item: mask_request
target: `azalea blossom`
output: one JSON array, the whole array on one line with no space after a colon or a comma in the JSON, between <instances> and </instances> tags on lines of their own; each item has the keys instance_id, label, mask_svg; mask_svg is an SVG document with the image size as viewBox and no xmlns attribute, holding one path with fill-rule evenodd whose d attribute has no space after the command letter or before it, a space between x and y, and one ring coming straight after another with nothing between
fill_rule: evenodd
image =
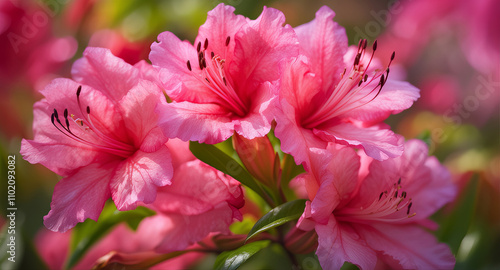
<instances>
[{"instance_id":1,"label":"azalea blossom","mask_svg":"<svg viewBox=\"0 0 500 270\"><path fill-rule=\"evenodd\" d=\"M209 12L205 24L200 27L198 35L193 46L188 41L182 41L170 32L163 32L158 37L158 42L151 45L150 61L159 69L160 79L166 92L173 102L159 106L160 124L167 137L210 143L218 143L227 139L235 132L249 139L266 135L270 130L274 114L273 101L275 97L272 82L280 78L280 63L298 53L298 47L293 29L289 25L283 26L285 19L280 11L266 7L256 20L250 20L240 15L235 15L233 7L219 4L215 9Z\"/></svg>"},{"instance_id":2,"label":"azalea blossom","mask_svg":"<svg viewBox=\"0 0 500 270\"><path fill-rule=\"evenodd\" d=\"M72 69L73 79L56 79L40 92L46 97L34 105L33 140L23 140L21 147L23 158L33 164L38 162L64 178L54 188L50 212L44 218L44 225L54 231L65 231L88 218L97 220L106 200L111 197L119 210L129 210L135 208L138 202L151 203L155 200L157 188L171 183L172 173L169 150L165 144L168 140L157 126L157 116L154 110L158 102L165 102L161 90L156 83L143 79L152 75L141 72L145 67L144 63L132 66L112 55L108 49L98 48L87 48L84 53L84 57L76 61Z\"/></svg>"},{"instance_id":3,"label":"azalea blossom","mask_svg":"<svg viewBox=\"0 0 500 270\"><path fill-rule=\"evenodd\" d=\"M243 193L239 182L196 159L189 150L189 143L176 139L171 139L166 144L172 152L172 162L174 170L172 184L159 188L157 198L152 204L140 204L155 211L156 215L144 218L139 225L136 232L124 225L118 225L92 248L77 265L75 269L91 269L97 260L113 251L121 254L125 257L148 260L151 255L158 256L162 254L191 248L198 242L212 237L216 234L229 234L229 225L235 220L241 220L242 216L239 210L244 204ZM42 230L36 242L39 252L46 263L53 269L62 269L69 247L70 233L56 233ZM176 259L166 261L153 267L152 269L183 269L195 260L203 256L199 253L189 253Z\"/></svg>"},{"instance_id":4,"label":"azalea blossom","mask_svg":"<svg viewBox=\"0 0 500 270\"><path fill-rule=\"evenodd\" d=\"M372 53L367 52L368 42L362 39L357 47L348 48L345 30L332 20L335 13L325 5L316 14L315 20L295 28L301 47L301 55L288 63L282 75L278 106L276 135L281 141L282 150L293 155L298 164L307 161L307 148L326 148L329 142L333 142L361 148L370 156L379 160L396 157L402 154L403 146L398 142L400 137L388 129L382 122L391 114L397 113L411 106L419 96L418 89L405 82L389 80L389 66L382 67L374 57L377 46L376 41L372 47ZM393 53L391 60L395 58Z\"/></svg>"},{"instance_id":5,"label":"azalea blossom","mask_svg":"<svg viewBox=\"0 0 500 270\"><path fill-rule=\"evenodd\" d=\"M452 184L449 172L441 165L435 157L428 157L428 148L422 141L412 140L405 143L405 152L400 157L383 161L374 160L367 157L361 158L352 148L346 147L341 148L331 147L327 150L319 149L311 149L311 157L310 172L299 176L305 183L309 197L304 213L299 221L298 227L304 230L315 230L318 236L318 247L316 252L323 269L339 269L346 262L352 263L363 269L373 269L377 264L385 264L392 268L417 269L453 269L455 258L446 244L438 243L435 238L422 227L434 229L438 226L428 218L445 204L453 200L457 188Z\"/></svg>"}]
</instances>

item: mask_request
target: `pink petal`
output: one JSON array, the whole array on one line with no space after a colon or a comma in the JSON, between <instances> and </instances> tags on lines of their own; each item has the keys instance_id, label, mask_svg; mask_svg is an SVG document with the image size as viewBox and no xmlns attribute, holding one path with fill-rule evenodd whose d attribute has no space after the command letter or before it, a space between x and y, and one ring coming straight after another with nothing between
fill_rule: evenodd
<instances>
[{"instance_id":1,"label":"pink petal","mask_svg":"<svg viewBox=\"0 0 500 270\"><path fill-rule=\"evenodd\" d=\"M420 97L418 89L406 82L398 81L388 80L377 97L370 102L362 106L347 113L342 117L347 117L362 121L367 125L379 123L384 120L390 115L399 113L404 110L409 108Z\"/></svg>"},{"instance_id":2,"label":"pink petal","mask_svg":"<svg viewBox=\"0 0 500 270\"><path fill-rule=\"evenodd\" d=\"M253 92L262 82L271 81L278 79L281 73L280 63L298 54L298 49L295 32L289 25L283 26L285 19L284 15L278 10L264 7L264 9L260 16L255 20L250 21L237 32L234 38L236 43L232 60L229 64L228 68L239 95L243 100L252 99Z\"/></svg>"},{"instance_id":3,"label":"pink petal","mask_svg":"<svg viewBox=\"0 0 500 270\"><path fill-rule=\"evenodd\" d=\"M206 86L199 80L201 76L198 61L196 49L187 41L182 41L170 32L163 32L158 37L159 43L153 43L151 46L151 52L149 57L153 65L159 69L159 76L165 90L171 99L178 101L184 101L199 102L204 101L209 102L213 102L217 100L217 96L206 90ZM187 64L188 60L193 70L189 71Z\"/></svg>"},{"instance_id":4,"label":"pink petal","mask_svg":"<svg viewBox=\"0 0 500 270\"><path fill-rule=\"evenodd\" d=\"M162 129L165 135L169 138L178 138L184 141L192 140L210 144L222 142L232 136L234 128L234 124L228 115L229 113L219 106L214 104L198 104L186 102L175 102L171 103L158 105L157 110L159 117L159 125Z\"/></svg>"},{"instance_id":5,"label":"pink petal","mask_svg":"<svg viewBox=\"0 0 500 270\"><path fill-rule=\"evenodd\" d=\"M132 156L122 162L116 169L116 171L110 183L111 193L113 200L120 211L130 210L135 208L138 202L151 203L155 200L158 187L161 187L172 183L171 182L173 171L171 164L171 158L167 147L163 146L156 151L151 153L147 153L139 150Z\"/></svg>"},{"instance_id":6,"label":"pink petal","mask_svg":"<svg viewBox=\"0 0 500 270\"><path fill-rule=\"evenodd\" d=\"M309 148L326 148L327 143L319 138L310 130L300 127L295 118L295 108L290 105L286 100L281 100L280 108L277 112L276 118L277 124L275 130L275 135L281 140L281 148L283 152L290 154L293 156L297 164L309 164Z\"/></svg>"},{"instance_id":7,"label":"pink petal","mask_svg":"<svg viewBox=\"0 0 500 270\"><path fill-rule=\"evenodd\" d=\"M349 262L355 264L361 269L374 269L377 259L375 252L370 248L369 248L365 242L350 225L338 222L335 219L332 214L327 225L317 224L315 228L318 235L318 248L316 252L320 263L323 269L340 269L345 262Z\"/></svg>"},{"instance_id":8,"label":"pink petal","mask_svg":"<svg viewBox=\"0 0 500 270\"><path fill-rule=\"evenodd\" d=\"M238 207L242 207L242 194L238 182L198 160L193 160L180 165L176 170L172 181L172 185L164 187L159 190L157 200L153 203L154 208L163 213L179 213L185 215L198 215L204 212L210 211L216 205L223 202L228 202Z\"/></svg>"},{"instance_id":9,"label":"pink petal","mask_svg":"<svg viewBox=\"0 0 500 270\"><path fill-rule=\"evenodd\" d=\"M108 185L108 180L111 176L114 166L116 166L116 162L103 165L94 164L84 167L71 176L64 178L55 186L50 211L44 218L44 223L46 227L53 231L64 232L73 227L78 223L82 222L88 218L97 221L105 202L110 196L110 191Z\"/></svg>"},{"instance_id":10,"label":"pink petal","mask_svg":"<svg viewBox=\"0 0 500 270\"><path fill-rule=\"evenodd\" d=\"M264 83L253 92L252 105L249 113L243 118L234 120L235 125L234 127L234 131L248 139L252 139L256 137L262 137L269 133L271 127L271 123L274 118L275 107L274 106L276 97L272 93L270 83Z\"/></svg>"},{"instance_id":11,"label":"pink petal","mask_svg":"<svg viewBox=\"0 0 500 270\"><path fill-rule=\"evenodd\" d=\"M352 124L345 123L323 128L323 130L313 129L314 134L326 141L336 141L339 143L345 144L353 146L362 147L368 156L378 160L383 160L396 157L401 155L403 151L403 146L400 140L400 136L395 134L391 130L385 129L379 129L378 127L360 128Z\"/></svg>"},{"instance_id":12,"label":"pink petal","mask_svg":"<svg viewBox=\"0 0 500 270\"><path fill-rule=\"evenodd\" d=\"M335 14L329 7L323 5L316 13L316 18L310 22L299 26L295 28L303 53L308 57L313 72L322 80L323 84L321 90L326 91L334 88L336 84L340 81L340 75L343 71L344 67L343 57L347 50L347 37L344 28L333 21Z\"/></svg>"},{"instance_id":13,"label":"pink petal","mask_svg":"<svg viewBox=\"0 0 500 270\"><path fill-rule=\"evenodd\" d=\"M169 139L166 144L169 149L172 159L172 165L174 169L174 171L181 165L189 161L195 160L196 158L191 152L189 149L189 142L186 142L176 138L177 139Z\"/></svg>"},{"instance_id":14,"label":"pink petal","mask_svg":"<svg viewBox=\"0 0 500 270\"><path fill-rule=\"evenodd\" d=\"M124 126L128 129L128 133L134 136L133 139L135 146L145 152L154 152L164 144L167 140L158 126L158 116L155 111L156 106L164 97L157 85L149 81L141 80L136 86L129 90L129 91L122 99L120 103L124 119Z\"/></svg>"},{"instance_id":15,"label":"pink petal","mask_svg":"<svg viewBox=\"0 0 500 270\"><path fill-rule=\"evenodd\" d=\"M135 68L121 59L113 55L109 49L88 47L83 54L84 57L76 61L75 62L72 69L72 75L75 81L88 85L100 91L107 96L110 100L118 101L136 84L138 79L140 76L139 70Z\"/></svg>"},{"instance_id":16,"label":"pink petal","mask_svg":"<svg viewBox=\"0 0 500 270\"><path fill-rule=\"evenodd\" d=\"M247 23L245 19L242 15L235 15L234 12L235 8L221 3L212 10L208 12L206 21L199 29L199 33L195 43L196 47L199 41L203 45L206 38L209 42L208 45L209 51L212 51L218 55L223 59L230 60L230 55L234 49L234 42L235 34L239 31L241 27ZM226 48L226 41L227 37L230 37L230 42Z\"/></svg>"},{"instance_id":17,"label":"pink petal","mask_svg":"<svg viewBox=\"0 0 500 270\"><path fill-rule=\"evenodd\" d=\"M159 76L159 74L158 70L144 60L142 60L138 62L133 66L136 68L140 71L141 75L141 78L148 80L155 83L160 87L162 86Z\"/></svg>"},{"instance_id":18,"label":"pink petal","mask_svg":"<svg viewBox=\"0 0 500 270\"><path fill-rule=\"evenodd\" d=\"M356 226L356 230L366 241L369 246L374 249L392 257L399 262L401 268L408 269L453 269L455 263L455 259L448 246L442 243L438 243L435 237L422 229L412 225L391 225L378 223L371 226L361 225Z\"/></svg>"}]
</instances>

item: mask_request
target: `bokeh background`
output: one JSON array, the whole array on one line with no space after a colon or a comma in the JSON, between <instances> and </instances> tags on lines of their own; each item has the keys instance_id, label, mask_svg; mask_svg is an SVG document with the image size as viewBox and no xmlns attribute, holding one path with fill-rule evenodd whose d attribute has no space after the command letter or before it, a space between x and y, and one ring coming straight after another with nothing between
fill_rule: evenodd
<instances>
[{"instance_id":1,"label":"bokeh background","mask_svg":"<svg viewBox=\"0 0 500 270\"><path fill-rule=\"evenodd\" d=\"M410 138L420 138L428 143L432 152L451 171L460 191L456 201L442 209L434 218L441 226L435 233L440 240L449 244L457 259L456 269L500 269L500 84L500 1L496 0L401 0L308 1L304 0L232 0L223 2L236 7L236 13L255 19L265 6L277 8L285 14L288 24L296 26L312 20L316 11L325 4L336 12L335 20L346 29L350 44L357 44L361 37L373 42L377 38L379 47L376 57L388 62L391 52L396 50L396 58L390 75L410 82L421 89L421 97L412 108L398 115L391 116L387 122L398 133ZM43 0L0 0L0 157L2 161L0 177L0 223L4 223L7 205L7 155L16 155L16 201L17 209L16 229L23 245L17 247L17 264L6 262L4 241L0 249L0 269L44 269L34 244L37 234L42 227L43 216L49 212L52 191L59 177L41 166L26 163L19 154L21 138L32 138L32 105L43 96L37 92L55 77L69 77L72 64L87 46L109 47L114 54L133 64L142 59L147 60L151 44L160 32L169 31L192 42L197 34L197 29L205 21L207 12L222 1L212 0ZM255 256L248 265L248 269L289 269L291 265L275 263L280 257L271 251ZM209 268L212 257L198 264L199 269ZM319 269L316 263L304 263L301 269Z\"/></svg>"}]
</instances>

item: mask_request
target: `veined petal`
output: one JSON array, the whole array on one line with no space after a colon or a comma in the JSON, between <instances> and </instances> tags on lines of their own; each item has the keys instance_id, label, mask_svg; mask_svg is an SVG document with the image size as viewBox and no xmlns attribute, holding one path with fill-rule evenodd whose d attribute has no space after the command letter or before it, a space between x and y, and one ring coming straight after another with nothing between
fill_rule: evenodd
<instances>
[{"instance_id":1,"label":"veined petal","mask_svg":"<svg viewBox=\"0 0 500 270\"><path fill-rule=\"evenodd\" d=\"M210 144L222 142L232 136L234 128L234 124L228 112L219 106L214 104L198 104L186 102L172 102L174 103L161 104L156 108L159 115L159 125L162 129L165 135L169 138L178 138L185 141L192 140Z\"/></svg>"},{"instance_id":2,"label":"veined petal","mask_svg":"<svg viewBox=\"0 0 500 270\"><path fill-rule=\"evenodd\" d=\"M171 184L173 172L170 155L167 147L164 145L156 151L151 153L146 153L139 150L132 156L125 160L117 167L114 175L109 184L111 189L111 195L119 211L131 210L136 207L138 202L151 203L155 200L158 187L160 187Z\"/></svg>"},{"instance_id":3,"label":"veined petal","mask_svg":"<svg viewBox=\"0 0 500 270\"><path fill-rule=\"evenodd\" d=\"M318 247L316 254L323 269L340 269L345 262L353 263L363 270L370 269L374 269L377 259L376 253L374 252L350 225L339 222L331 215L327 224L318 224L314 227L318 235Z\"/></svg>"},{"instance_id":4,"label":"veined petal","mask_svg":"<svg viewBox=\"0 0 500 270\"><path fill-rule=\"evenodd\" d=\"M349 123L344 123L336 125L330 127L326 127L320 130L316 129L313 130L314 134L326 141L336 142L353 146L362 147L368 156L378 160L385 160L389 158L393 158L399 156L403 153L403 146L399 135L394 134L391 130L385 129L380 129L376 126L368 128L361 128Z\"/></svg>"},{"instance_id":5,"label":"veined petal","mask_svg":"<svg viewBox=\"0 0 500 270\"><path fill-rule=\"evenodd\" d=\"M95 89L97 89L107 96L111 100L115 102L119 101L127 92L131 88L135 85L140 77L140 71L123 60L113 55L109 49L101 48L96 48L88 47L83 54L84 57L76 60L72 68L72 75L74 80L82 84L88 85Z\"/></svg>"},{"instance_id":6,"label":"veined petal","mask_svg":"<svg viewBox=\"0 0 500 270\"><path fill-rule=\"evenodd\" d=\"M276 97L273 93L272 87L270 83L267 82L260 85L253 93L254 96L250 111L246 116L240 119L234 119L235 124L234 129L237 133L248 139L252 139L256 137L262 137L269 133L271 127L271 123L274 118L275 112L275 108L274 106Z\"/></svg>"},{"instance_id":7,"label":"veined petal","mask_svg":"<svg viewBox=\"0 0 500 270\"><path fill-rule=\"evenodd\" d=\"M159 71L160 80L169 97L178 102L184 101L199 102L212 102L216 101L216 96L207 91L205 86L200 82L201 76L201 72L199 67L196 49L188 41L182 41L170 32L164 32L158 35L158 43L151 44L151 52L149 56L152 63ZM187 62L189 61L191 67L191 71L188 69Z\"/></svg>"},{"instance_id":8,"label":"veined petal","mask_svg":"<svg viewBox=\"0 0 500 270\"><path fill-rule=\"evenodd\" d=\"M346 118L351 118L362 121L367 125L378 123L386 119L390 115L399 113L404 110L409 108L420 97L418 89L406 82L398 81L388 80L376 98L369 102L343 115Z\"/></svg>"},{"instance_id":9,"label":"veined petal","mask_svg":"<svg viewBox=\"0 0 500 270\"><path fill-rule=\"evenodd\" d=\"M295 33L289 25L283 26L285 19L284 15L278 10L264 7L264 9L260 16L255 20L249 20L247 25L243 26L236 34L235 41L234 55L231 62L227 64L234 84L239 96L244 100L252 99L253 91L262 83L268 81L273 81L278 79L282 70L279 63L284 63L287 59L297 56L298 52L298 47Z\"/></svg>"},{"instance_id":10,"label":"veined petal","mask_svg":"<svg viewBox=\"0 0 500 270\"><path fill-rule=\"evenodd\" d=\"M275 133L278 138L280 138L282 151L290 154L293 156L296 163L305 165L309 164L309 148L321 148L325 149L328 143L319 138L310 130L302 128L296 121L295 116L295 108L290 105L286 100L282 100L280 108L277 112L276 118L277 120L277 124L275 129Z\"/></svg>"},{"instance_id":11,"label":"veined petal","mask_svg":"<svg viewBox=\"0 0 500 270\"><path fill-rule=\"evenodd\" d=\"M453 269L455 263L455 259L448 246L442 243L438 243L434 236L415 225L395 225L378 223L371 226L361 225L354 225L357 231L365 240L368 245L373 249L390 256L399 262L401 268L408 269Z\"/></svg>"},{"instance_id":12,"label":"veined petal","mask_svg":"<svg viewBox=\"0 0 500 270\"><path fill-rule=\"evenodd\" d=\"M144 80L142 80L126 94L120 102L120 106L123 113L124 120L124 126L129 130L129 134L134 135L133 139L135 146L145 152L154 152L164 144L168 140L163 134L161 130L158 126L158 116L155 111L156 105L162 101L165 102L163 94L156 84L152 82Z\"/></svg>"},{"instance_id":13,"label":"veined petal","mask_svg":"<svg viewBox=\"0 0 500 270\"><path fill-rule=\"evenodd\" d=\"M213 52L229 62L232 58L232 53L234 49L234 40L235 34L239 31L241 27L247 24L244 16L240 15L235 15L234 12L235 8L221 3L212 10L208 12L206 21L199 29L199 33L195 41L195 47L200 42L203 46L206 39L208 42L208 50ZM230 40L229 44L226 47L226 41L229 36Z\"/></svg>"},{"instance_id":14,"label":"veined petal","mask_svg":"<svg viewBox=\"0 0 500 270\"><path fill-rule=\"evenodd\" d=\"M316 18L312 21L294 28L299 40L301 48L301 52L307 56L311 65L312 71L323 81L322 90L327 91L333 89L340 80L340 76L344 69L343 57L347 50L347 36L344 28L333 21L335 14L329 7L323 5L316 13Z\"/></svg>"},{"instance_id":15,"label":"veined petal","mask_svg":"<svg viewBox=\"0 0 500 270\"><path fill-rule=\"evenodd\" d=\"M78 223L82 222L88 218L97 221L105 202L110 197L110 192L107 180L113 172L114 166L116 166L116 162L105 164L92 164L86 167L83 167L74 174L61 180L55 187L52 200L50 212L44 218L44 223L46 227L53 231L64 232L73 227Z\"/></svg>"}]
</instances>

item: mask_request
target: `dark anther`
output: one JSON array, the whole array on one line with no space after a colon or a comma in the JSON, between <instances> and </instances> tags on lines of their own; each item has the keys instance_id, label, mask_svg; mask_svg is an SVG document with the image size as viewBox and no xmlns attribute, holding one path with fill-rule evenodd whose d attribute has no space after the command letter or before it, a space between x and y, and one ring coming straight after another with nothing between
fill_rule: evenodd
<instances>
[{"instance_id":1,"label":"dark anther","mask_svg":"<svg viewBox=\"0 0 500 270\"><path fill-rule=\"evenodd\" d=\"M197 48L197 52L200 52L201 48L201 42L198 42Z\"/></svg>"},{"instance_id":2,"label":"dark anther","mask_svg":"<svg viewBox=\"0 0 500 270\"><path fill-rule=\"evenodd\" d=\"M401 183L401 178L399 178L398 183L399 186Z\"/></svg>"},{"instance_id":3,"label":"dark anther","mask_svg":"<svg viewBox=\"0 0 500 270\"><path fill-rule=\"evenodd\" d=\"M380 202L382 195L383 197L384 192L381 192L379 196L379 200Z\"/></svg>"},{"instance_id":4,"label":"dark anther","mask_svg":"<svg viewBox=\"0 0 500 270\"><path fill-rule=\"evenodd\" d=\"M80 85L77 90L77 94L76 92L77 95L77 99L79 97L81 92L82 86Z\"/></svg>"},{"instance_id":5,"label":"dark anther","mask_svg":"<svg viewBox=\"0 0 500 270\"><path fill-rule=\"evenodd\" d=\"M67 118L68 116L68 112L67 107L64 111L64 118Z\"/></svg>"},{"instance_id":6,"label":"dark anther","mask_svg":"<svg viewBox=\"0 0 500 270\"><path fill-rule=\"evenodd\" d=\"M204 79L209 83L210 83L209 79L207 78Z\"/></svg>"},{"instance_id":7,"label":"dark anther","mask_svg":"<svg viewBox=\"0 0 500 270\"><path fill-rule=\"evenodd\" d=\"M395 56L395 52L394 50L391 56L391 61L394 60Z\"/></svg>"},{"instance_id":8,"label":"dark anther","mask_svg":"<svg viewBox=\"0 0 500 270\"><path fill-rule=\"evenodd\" d=\"M360 87L363 81L361 79L358 84L358 87Z\"/></svg>"},{"instance_id":9,"label":"dark anther","mask_svg":"<svg viewBox=\"0 0 500 270\"><path fill-rule=\"evenodd\" d=\"M88 105L86 109L88 115L89 113L90 115L90 108Z\"/></svg>"},{"instance_id":10,"label":"dark anther","mask_svg":"<svg viewBox=\"0 0 500 270\"><path fill-rule=\"evenodd\" d=\"M56 109L54 109L54 113L53 113L56 119L58 119L58 113Z\"/></svg>"},{"instance_id":11,"label":"dark anther","mask_svg":"<svg viewBox=\"0 0 500 270\"><path fill-rule=\"evenodd\" d=\"M358 53L355 58L354 62L354 66L357 66L359 63L361 55L362 54Z\"/></svg>"},{"instance_id":12,"label":"dark anther","mask_svg":"<svg viewBox=\"0 0 500 270\"><path fill-rule=\"evenodd\" d=\"M385 83L385 76L383 73L381 76L380 83L380 84L382 88Z\"/></svg>"},{"instance_id":13,"label":"dark anther","mask_svg":"<svg viewBox=\"0 0 500 270\"><path fill-rule=\"evenodd\" d=\"M211 58L213 59L215 55L213 51L211 53Z\"/></svg>"},{"instance_id":14,"label":"dark anther","mask_svg":"<svg viewBox=\"0 0 500 270\"><path fill-rule=\"evenodd\" d=\"M204 58L204 56L203 52L199 52L198 57L199 61L202 61L200 60Z\"/></svg>"},{"instance_id":15,"label":"dark anther","mask_svg":"<svg viewBox=\"0 0 500 270\"><path fill-rule=\"evenodd\" d=\"M365 50L367 46L367 39L364 39L363 42L363 50Z\"/></svg>"},{"instance_id":16,"label":"dark anther","mask_svg":"<svg viewBox=\"0 0 500 270\"><path fill-rule=\"evenodd\" d=\"M402 198L406 198L407 194L406 191L403 191L401 195Z\"/></svg>"},{"instance_id":17,"label":"dark anther","mask_svg":"<svg viewBox=\"0 0 500 270\"><path fill-rule=\"evenodd\" d=\"M227 36L226 40L225 45L228 46L230 41L230 36Z\"/></svg>"},{"instance_id":18,"label":"dark anther","mask_svg":"<svg viewBox=\"0 0 500 270\"><path fill-rule=\"evenodd\" d=\"M54 120L55 120L55 116L53 112L51 115L51 121L53 125L55 125Z\"/></svg>"},{"instance_id":19,"label":"dark anther","mask_svg":"<svg viewBox=\"0 0 500 270\"><path fill-rule=\"evenodd\" d=\"M377 40L375 40L373 44L373 51L376 51L377 47Z\"/></svg>"},{"instance_id":20,"label":"dark anther","mask_svg":"<svg viewBox=\"0 0 500 270\"><path fill-rule=\"evenodd\" d=\"M204 57L201 61L201 66L202 64L203 68L206 68L207 67L206 62Z\"/></svg>"},{"instance_id":21,"label":"dark anther","mask_svg":"<svg viewBox=\"0 0 500 270\"><path fill-rule=\"evenodd\" d=\"M187 62L187 67L189 71L192 71L191 65L189 59Z\"/></svg>"},{"instance_id":22,"label":"dark anther","mask_svg":"<svg viewBox=\"0 0 500 270\"><path fill-rule=\"evenodd\" d=\"M366 82L368 78L368 75L366 73L364 77L364 82Z\"/></svg>"},{"instance_id":23,"label":"dark anther","mask_svg":"<svg viewBox=\"0 0 500 270\"><path fill-rule=\"evenodd\" d=\"M208 39L205 39L204 45L204 49L206 50L208 46Z\"/></svg>"},{"instance_id":24,"label":"dark anther","mask_svg":"<svg viewBox=\"0 0 500 270\"><path fill-rule=\"evenodd\" d=\"M398 196L398 191L396 189L394 196L394 198L397 198Z\"/></svg>"},{"instance_id":25,"label":"dark anther","mask_svg":"<svg viewBox=\"0 0 500 270\"><path fill-rule=\"evenodd\" d=\"M408 206L407 213L407 215L409 215L412 204L412 202L410 202Z\"/></svg>"},{"instance_id":26,"label":"dark anther","mask_svg":"<svg viewBox=\"0 0 500 270\"><path fill-rule=\"evenodd\" d=\"M226 77L222 77L223 81L225 86L227 86L227 82L225 78Z\"/></svg>"}]
</instances>

